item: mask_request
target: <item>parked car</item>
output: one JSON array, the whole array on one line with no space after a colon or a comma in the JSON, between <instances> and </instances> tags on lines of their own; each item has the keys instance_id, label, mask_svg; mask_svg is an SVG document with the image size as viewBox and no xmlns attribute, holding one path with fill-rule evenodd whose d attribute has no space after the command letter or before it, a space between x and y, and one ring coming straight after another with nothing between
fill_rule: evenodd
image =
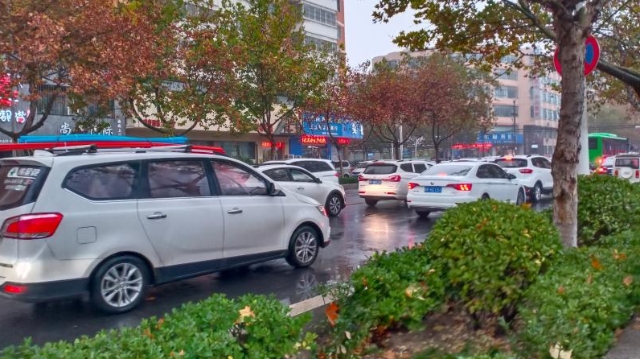
<instances>
[{"instance_id":1,"label":"parked car","mask_svg":"<svg viewBox=\"0 0 640 359\"><path fill-rule=\"evenodd\" d=\"M312 198L320 203L325 205L325 209L330 216L338 216L342 209L346 206L345 191L342 186L332 181L323 181L305 169L297 166L287 165L264 165L257 169L284 188Z\"/></svg>"},{"instance_id":2,"label":"parked car","mask_svg":"<svg viewBox=\"0 0 640 359\"><path fill-rule=\"evenodd\" d=\"M519 204L524 203L526 199L525 188L517 179L515 175L507 173L499 166L495 164L477 161L470 161L466 162L454 162L438 164L411 180L408 184L407 207L415 210L419 217L427 217L431 212L442 211L456 206L457 204L492 198L497 200Z\"/></svg>"},{"instance_id":3,"label":"parked car","mask_svg":"<svg viewBox=\"0 0 640 359\"><path fill-rule=\"evenodd\" d=\"M538 155L519 155L515 156L507 156L501 157L495 160L496 164L505 169L507 173L513 174L525 187L527 192L527 196L532 202L536 202L540 200L543 194L547 194L553 192L553 180L551 172L551 163L548 158Z\"/></svg>"},{"instance_id":4,"label":"parked car","mask_svg":"<svg viewBox=\"0 0 640 359\"><path fill-rule=\"evenodd\" d=\"M369 164L358 178L358 188L359 196L365 199L366 204L370 206L375 206L379 200L400 200L405 201L407 194L407 186L410 180L426 170L429 166L426 161L420 160L401 161L389 160L375 161Z\"/></svg>"},{"instance_id":5,"label":"parked car","mask_svg":"<svg viewBox=\"0 0 640 359\"><path fill-rule=\"evenodd\" d=\"M343 160L342 163L342 169L341 176L346 178L352 176L352 167L349 161ZM338 161L332 161L332 164L337 171L340 172L340 162Z\"/></svg>"},{"instance_id":6,"label":"parked car","mask_svg":"<svg viewBox=\"0 0 640 359\"><path fill-rule=\"evenodd\" d=\"M640 153L630 153L618 154L615 159L613 170L613 175L616 177L627 180L630 182L635 183L640 182Z\"/></svg>"},{"instance_id":7,"label":"parked car","mask_svg":"<svg viewBox=\"0 0 640 359\"><path fill-rule=\"evenodd\" d=\"M307 170L324 181L332 181L338 184L340 175L330 160L324 159L302 158L296 158L294 159L267 161L261 165L286 164L301 167Z\"/></svg>"},{"instance_id":8,"label":"parked car","mask_svg":"<svg viewBox=\"0 0 640 359\"><path fill-rule=\"evenodd\" d=\"M17 301L36 302L88 294L96 307L109 313L121 313L133 309L143 301L147 287L223 270L281 258L297 268L313 265L320 248L330 244L330 229L325 207L312 199L283 189L248 165L224 156L189 152L189 146L181 150L140 149L100 152L89 146L69 149L62 155L39 151L31 157L0 159L0 217L2 222L0 242L0 295Z\"/></svg>"},{"instance_id":9,"label":"parked car","mask_svg":"<svg viewBox=\"0 0 640 359\"><path fill-rule=\"evenodd\" d=\"M351 172L353 176L357 176L361 174L364 170L368 164L375 162L373 161L363 161L358 163L352 168Z\"/></svg>"}]
</instances>

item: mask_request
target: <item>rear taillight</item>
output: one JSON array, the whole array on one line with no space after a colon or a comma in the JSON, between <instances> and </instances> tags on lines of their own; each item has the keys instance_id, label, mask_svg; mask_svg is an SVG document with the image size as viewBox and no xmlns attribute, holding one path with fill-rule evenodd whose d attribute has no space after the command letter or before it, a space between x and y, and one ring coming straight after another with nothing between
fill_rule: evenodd
<instances>
[{"instance_id":1,"label":"rear taillight","mask_svg":"<svg viewBox=\"0 0 640 359\"><path fill-rule=\"evenodd\" d=\"M341 177L340 176L338 172L335 172L335 176L337 177Z\"/></svg>"},{"instance_id":2,"label":"rear taillight","mask_svg":"<svg viewBox=\"0 0 640 359\"><path fill-rule=\"evenodd\" d=\"M520 169L519 172L523 174L529 174L533 173L533 170L528 168L522 168L524 169Z\"/></svg>"},{"instance_id":3,"label":"rear taillight","mask_svg":"<svg viewBox=\"0 0 640 359\"><path fill-rule=\"evenodd\" d=\"M2 226L1 233L3 237L27 240L47 238L52 236L56 231L63 218L63 215L59 213L39 213L35 214L21 215L7 219Z\"/></svg>"},{"instance_id":4,"label":"rear taillight","mask_svg":"<svg viewBox=\"0 0 640 359\"><path fill-rule=\"evenodd\" d=\"M636 170L635 173L635 178L638 179L640 178L640 170Z\"/></svg>"},{"instance_id":5,"label":"rear taillight","mask_svg":"<svg viewBox=\"0 0 640 359\"><path fill-rule=\"evenodd\" d=\"M408 184L408 189L410 190L415 188L419 186L419 184L418 183L410 182Z\"/></svg>"},{"instance_id":6,"label":"rear taillight","mask_svg":"<svg viewBox=\"0 0 640 359\"><path fill-rule=\"evenodd\" d=\"M401 176L399 175L393 175L389 177L383 180L383 181L394 182L400 182L401 180Z\"/></svg>"},{"instance_id":7,"label":"rear taillight","mask_svg":"<svg viewBox=\"0 0 640 359\"><path fill-rule=\"evenodd\" d=\"M321 205L320 205L316 207L323 216L328 217L325 207Z\"/></svg>"},{"instance_id":8,"label":"rear taillight","mask_svg":"<svg viewBox=\"0 0 640 359\"><path fill-rule=\"evenodd\" d=\"M366 180L363 175L359 175L358 177L358 181L366 181Z\"/></svg>"},{"instance_id":9,"label":"rear taillight","mask_svg":"<svg viewBox=\"0 0 640 359\"><path fill-rule=\"evenodd\" d=\"M467 191L471 191L472 187L472 184L468 183L463 183L461 184L449 184L445 187L455 188L454 189L458 191L462 191L466 192Z\"/></svg>"},{"instance_id":10,"label":"rear taillight","mask_svg":"<svg viewBox=\"0 0 640 359\"><path fill-rule=\"evenodd\" d=\"M12 294L22 294L26 292L27 291L27 287L26 286L18 285L8 284L4 286L3 290L5 293Z\"/></svg>"}]
</instances>

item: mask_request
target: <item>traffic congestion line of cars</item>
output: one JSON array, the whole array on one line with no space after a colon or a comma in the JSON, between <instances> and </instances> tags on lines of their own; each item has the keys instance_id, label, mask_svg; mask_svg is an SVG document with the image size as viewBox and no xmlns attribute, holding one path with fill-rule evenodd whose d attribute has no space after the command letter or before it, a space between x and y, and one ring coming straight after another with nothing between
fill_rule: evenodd
<instances>
[{"instance_id":1,"label":"traffic congestion line of cars","mask_svg":"<svg viewBox=\"0 0 640 359\"><path fill-rule=\"evenodd\" d=\"M191 151L191 146L171 146L129 149L100 150L93 146L75 146L36 152L31 156L0 159L0 217L2 221L0 243L0 296L26 302L37 302L88 294L96 307L111 314L130 311L142 302L148 287L232 268L282 258L295 267L306 267L314 264L320 249L330 244L330 228L326 204L287 189L257 169L223 155Z\"/></svg>"}]
</instances>

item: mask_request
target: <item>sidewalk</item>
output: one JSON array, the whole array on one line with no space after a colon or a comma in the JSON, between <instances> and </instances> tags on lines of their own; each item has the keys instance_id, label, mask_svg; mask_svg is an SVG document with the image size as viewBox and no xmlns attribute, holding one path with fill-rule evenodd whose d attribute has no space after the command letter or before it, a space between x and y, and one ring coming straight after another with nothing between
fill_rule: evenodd
<instances>
[{"instance_id":1,"label":"sidewalk","mask_svg":"<svg viewBox=\"0 0 640 359\"><path fill-rule=\"evenodd\" d=\"M618 341L606 356L606 359L640 359L640 316L636 316L624 330L618 339Z\"/></svg>"}]
</instances>

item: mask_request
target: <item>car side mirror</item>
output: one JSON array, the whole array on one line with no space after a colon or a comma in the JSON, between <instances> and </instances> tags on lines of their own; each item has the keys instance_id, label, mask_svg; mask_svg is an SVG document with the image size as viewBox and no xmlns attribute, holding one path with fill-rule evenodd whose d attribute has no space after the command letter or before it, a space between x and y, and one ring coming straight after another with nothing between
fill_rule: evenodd
<instances>
[{"instance_id":1,"label":"car side mirror","mask_svg":"<svg viewBox=\"0 0 640 359\"><path fill-rule=\"evenodd\" d=\"M511 180L518 178L514 175L510 173L507 173L507 177L510 181Z\"/></svg>"},{"instance_id":2,"label":"car side mirror","mask_svg":"<svg viewBox=\"0 0 640 359\"><path fill-rule=\"evenodd\" d=\"M268 181L267 184L267 191L268 195L272 196L276 195L278 191L274 183L270 181Z\"/></svg>"},{"instance_id":3,"label":"car side mirror","mask_svg":"<svg viewBox=\"0 0 640 359\"><path fill-rule=\"evenodd\" d=\"M318 184L321 184L322 182L322 180L320 178L316 177L314 177L313 181Z\"/></svg>"}]
</instances>

